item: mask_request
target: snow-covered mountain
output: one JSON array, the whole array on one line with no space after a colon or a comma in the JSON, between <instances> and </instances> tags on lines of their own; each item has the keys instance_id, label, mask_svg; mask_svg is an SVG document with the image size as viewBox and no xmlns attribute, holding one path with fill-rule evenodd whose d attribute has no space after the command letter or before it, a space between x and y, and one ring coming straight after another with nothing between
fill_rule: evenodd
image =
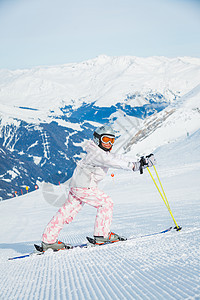
<instances>
[{"instance_id":1,"label":"snow-covered mountain","mask_svg":"<svg viewBox=\"0 0 200 300\"><path fill-rule=\"evenodd\" d=\"M0 188L0 195L1 199L12 197L15 190L19 196L28 185L32 191L38 181L49 181L55 184L66 181L71 175L74 169L76 160L80 157L84 140L92 137L92 130L101 123L111 123L118 133L119 138L113 151L126 152L131 150L132 155L139 155L145 151L152 150L158 146L158 140L166 143L183 135L191 133L199 128L199 103L200 59L187 57L179 58L151 57L147 58L129 57L116 57L100 56L94 59L80 63L49 67L38 67L33 69L12 71L6 70L0 70L0 149L1 153ZM142 140L148 136L156 142L149 149ZM131 146L136 142L141 144L136 153ZM165 128L164 135L159 131L161 126Z\"/></svg>"}]
</instances>

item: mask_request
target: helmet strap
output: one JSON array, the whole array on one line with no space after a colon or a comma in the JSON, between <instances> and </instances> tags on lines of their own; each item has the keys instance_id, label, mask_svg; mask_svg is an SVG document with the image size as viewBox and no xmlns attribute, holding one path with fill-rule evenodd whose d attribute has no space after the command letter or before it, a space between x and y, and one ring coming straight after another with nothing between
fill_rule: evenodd
<instances>
[{"instance_id":1,"label":"helmet strap","mask_svg":"<svg viewBox=\"0 0 200 300\"><path fill-rule=\"evenodd\" d=\"M107 152L110 151L111 151L112 147L112 146L108 149L103 147L101 141L100 142L98 146L103 150Z\"/></svg>"}]
</instances>

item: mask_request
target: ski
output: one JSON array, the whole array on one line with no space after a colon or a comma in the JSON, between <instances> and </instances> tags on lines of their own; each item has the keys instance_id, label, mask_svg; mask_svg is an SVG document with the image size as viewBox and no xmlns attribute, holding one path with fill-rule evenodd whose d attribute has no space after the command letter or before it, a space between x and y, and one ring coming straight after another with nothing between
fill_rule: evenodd
<instances>
[{"instance_id":1,"label":"ski","mask_svg":"<svg viewBox=\"0 0 200 300\"><path fill-rule=\"evenodd\" d=\"M25 258L37 255L39 255L44 254L42 252L38 252L34 251L35 252L32 252L28 254L14 257L8 258L8 260L13 260Z\"/></svg>"},{"instance_id":2,"label":"ski","mask_svg":"<svg viewBox=\"0 0 200 300\"><path fill-rule=\"evenodd\" d=\"M96 245L95 242L94 238L88 237L86 237L89 243L84 243L75 245L68 249L67 248L61 251L66 251L72 250L76 248L88 248L94 246L101 246L115 243L119 243L117 242L109 242L109 241L99 245ZM15 260L24 258L31 257L39 255L43 255L44 253L41 246L34 244L35 250L36 251L31 252L31 253L19 256L8 258L8 260ZM133 237L127 238L129 239L118 241L120 242L132 240L142 238L149 237L157 235L166 233L170 231L171 231L172 227L170 227L166 229L161 231L148 234L140 236ZM59 252L57 251L52 251L55 252ZM62 250L58 250L60 251Z\"/></svg>"},{"instance_id":3,"label":"ski","mask_svg":"<svg viewBox=\"0 0 200 300\"><path fill-rule=\"evenodd\" d=\"M149 234L143 235L141 236L131 237L125 240L123 239L120 240L115 242L116 241L108 241L101 244L96 244L96 243L95 239L90 237L86 237L89 242L89 243L99 246L110 244L112 244L118 242L133 240L135 239L148 237L161 234L169 232L172 228L173 227L170 227L166 229L158 232L156 232Z\"/></svg>"},{"instance_id":4,"label":"ski","mask_svg":"<svg viewBox=\"0 0 200 300\"><path fill-rule=\"evenodd\" d=\"M170 227L166 229L165 230L153 233L140 236L141 237L132 237L128 239L131 240L137 238L142 238L152 236L161 234L166 233L172 230L173 227Z\"/></svg>"},{"instance_id":5,"label":"ski","mask_svg":"<svg viewBox=\"0 0 200 300\"><path fill-rule=\"evenodd\" d=\"M39 255L42 255L46 252L44 251L43 251L41 246L34 244L35 250L36 251L31 252L31 253L19 256L8 258L8 260L13 260L25 258ZM88 248L90 245L87 243L82 243L84 244L79 244L75 245L68 249L68 248L64 249L61 250L63 251L65 251L70 250L76 248ZM52 251L55 252L62 251L60 250L56 251Z\"/></svg>"}]
</instances>

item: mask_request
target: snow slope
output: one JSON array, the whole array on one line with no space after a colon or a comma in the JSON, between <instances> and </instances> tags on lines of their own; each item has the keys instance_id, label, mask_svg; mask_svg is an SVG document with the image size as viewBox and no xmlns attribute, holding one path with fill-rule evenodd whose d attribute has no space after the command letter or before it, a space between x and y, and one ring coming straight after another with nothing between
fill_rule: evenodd
<instances>
[{"instance_id":1,"label":"snow slope","mask_svg":"<svg viewBox=\"0 0 200 300\"><path fill-rule=\"evenodd\" d=\"M112 245L87 249L79 249L68 251L61 251L55 254L50 252L40 257L35 257L14 261L7 261L8 257L27 253L33 249L33 243L39 242L43 230L46 224L58 208L46 202L42 194L42 189L20 197L0 203L0 251L1 255L0 264L1 269L0 278L0 299L111 299L200 299L199 264L199 252L200 218L199 212L200 194L199 178L200 174L200 160L199 156L200 146L200 129L191 135L157 149L155 153L158 161L157 168L174 216L178 224L184 228L179 232L174 231L162 235L140 238L141 235L155 232L173 226L173 222L147 171L142 175L125 171L114 171L114 179L110 176L112 169L100 187L113 198L115 204L112 230L124 235L137 237L136 239ZM86 205L72 223L65 226L60 236L63 241L73 243L84 242L87 235L92 235L93 226L96 210ZM61 185L59 193L63 193Z\"/></svg>"},{"instance_id":2,"label":"snow slope","mask_svg":"<svg viewBox=\"0 0 200 300\"><path fill-rule=\"evenodd\" d=\"M116 152L126 152L128 156L134 157L154 151L158 162L157 168L174 216L178 224L183 227L180 232L172 231L166 234L141 238L141 236L162 230L174 225L171 217L146 170L143 174L111 170L100 187L111 196L115 203L112 230L128 237L136 237L132 240L105 246L86 249L78 249L54 253L48 252L42 256L13 261L7 261L9 257L32 252L34 243L39 243L44 228L58 208L58 203L65 200L65 185L53 186L52 199L46 197L43 187L36 191L16 198L0 202L0 299L109 299L200 299L200 281L199 252L200 218L199 214L200 192L199 182L200 166L199 80L200 76L199 59L187 58L168 59L155 57L146 59L130 57L112 58L101 56L96 59L79 64L12 71L1 70L2 79L0 89L1 113L6 116L1 120L6 124L15 118L35 123L40 122L50 122L49 110L53 109L55 118L57 108L72 104L75 110L84 101L88 102L96 100L99 107L126 99L131 105L144 105L143 97L127 99L127 95L139 91L145 92L154 89L166 95L172 104L159 113L140 121L118 111L110 117L111 121L118 113L118 121L115 125L122 135L112 150ZM74 244L84 242L86 236L92 236L96 210L86 205L72 223L65 226L60 236L61 240ZM69 123L69 126L81 127L80 123ZM82 147L82 142L75 140ZM55 198L60 201L52 203ZM114 172L114 178L109 175ZM8 143L10 135L8 130Z\"/></svg>"},{"instance_id":3,"label":"snow slope","mask_svg":"<svg viewBox=\"0 0 200 300\"><path fill-rule=\"evenodd\" d=\"M163 145L184 137L191 134L196 131L200 128L200 84L193 89L188 93L182 96L177 102L170 105L166 108L160 112L153 115L141 121L135 126L129 124L130 128L128 132L127 138L127 144L123 139L122 141L124 150L129 151L131 150L132 155L139 153L140 155L146 151L152 151L158 147L159 145ZM136 127L137 129L134 134L130 134ZM120 144L120 139L116 142ZM137 147L134 146L137 144Z\"/></svg>"},{"instance_id":4,"label":"snow slope","mask_svg":"<svg viewBox=\"0 0 200 300\"><path fill-rule=\"evenodd\" d=\"M126 153L133 156L131 157L144 155L148 152L152 152L161 145L164 145L185 137L192 134L200 128L200 84L181 97L174 103L172 103L162 110L147 117L143 120L126 115L119 110L110 117L117 117L117 121L114 125L115 130L120 132L120 136L116 141L114 148L114 152Z\"/></svg>"}]
</instances>

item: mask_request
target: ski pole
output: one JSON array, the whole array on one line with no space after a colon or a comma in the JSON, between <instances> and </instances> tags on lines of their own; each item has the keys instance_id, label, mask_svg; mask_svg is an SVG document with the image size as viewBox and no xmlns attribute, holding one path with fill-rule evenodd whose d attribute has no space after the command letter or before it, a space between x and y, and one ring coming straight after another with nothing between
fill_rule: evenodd
<instances>
[{"instance_id":1,"label":"ski pole","mask_svg":"<svg viewBox=\"0 0 200 300\"><path fill-rule=\"evenodd\" d=\"M149 169L149 167L147 167L147 169L157 189L160 195L168 210L176 226L175 228L177 231L181 230L181 229L180 225L179 227L174 217L170 208L170 206L165 193L159 177L156 169L155 166L153 166L157 177L161 187L163 194L161 192L151 172Z\"/></svg>"},{"instance_id":2,"label":"ski pole","mask_svg":"<svg viewBox=\"0 0 200 300\"><path fill-rule=\"evenodd\" d=\"M158 175L158 173L154 164L153 166L157 177L162 190L164 196L166 201L167 205L169 208L170 210L169 202L168 201L165 193L162 185L160 179Z\"/></svg>"}]
</instances>

